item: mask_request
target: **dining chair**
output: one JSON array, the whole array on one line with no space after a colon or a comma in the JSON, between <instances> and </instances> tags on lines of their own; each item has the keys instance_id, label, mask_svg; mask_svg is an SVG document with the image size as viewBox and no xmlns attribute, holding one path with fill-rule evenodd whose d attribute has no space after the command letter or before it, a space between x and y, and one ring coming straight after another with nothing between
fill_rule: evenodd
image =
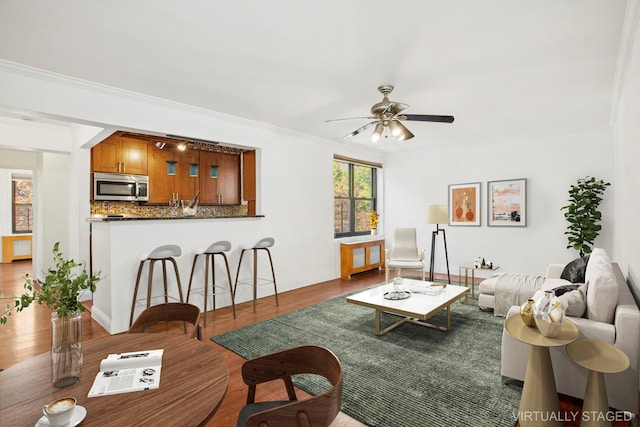
<instances>
[{"instance_id":1,"label":"dining chair","mask_svg":"<svg viewBox=\"0 0 640 427\"><path fill-rule=\"evenodd\" d=\"M329 426L341 409L343 381L343 370L340 362L333 352L321 346L306 345L277 352L252 359L245 362L242 367L242 377L248 387L247 405L240 410L237 427L257 427L276 426L280 427ZM298 401L292 381L292 375L312 374L324 377L328 383L326 392ZM275 401L255 402L256 385L279 379L283 380L289 400Z\"/></svg>"},{"instance_id":2,"label":"dining chair","mask_svg":"<svg viewBox=\"0 0 640 427\"><path fill-rule=\"evenodd\" d=\"M186 323L193 325L193 329L191 333L191 337L202 341L202 329L200 323L200 308L192 304L175 302L154 305L144 310L138 317L130 328L128 333L143 333L148 331L153 326L174 321L183 321L185 333L187 333Z\"/></svg>"},{"instance_id":3,"label":"dining chair","mask_svg":"<svg viewBox=\"0 0 640 427\"><path fill-rule=\"evenodd\" d=\"M392 247L390 251L385 248L385 282L389 282L389 269L395 269L397 277L401 275L401 269L406 269L421 270L422 280L425 281L425 259L424 250L420 251L417 244L416 228L396 228L394 231Z\"/></svg>"}]
</instances>

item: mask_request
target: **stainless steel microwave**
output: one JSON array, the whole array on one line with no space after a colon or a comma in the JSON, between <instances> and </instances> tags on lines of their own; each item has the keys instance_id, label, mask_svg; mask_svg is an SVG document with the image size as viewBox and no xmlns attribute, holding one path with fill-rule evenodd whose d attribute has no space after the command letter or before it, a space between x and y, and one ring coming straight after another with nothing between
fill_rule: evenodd
<instances>
[{"instance_id":1,"label":"stainless steel microwave","mask_svg":"<svg viewBox=\"0 0 640 427\"><path fill-rule=\"evenodd\" d=\"M95 172L93 180L93 200L100 201L148 201L149 180L148 176L119 174L113 173L99 173Z\"/></svg>"}]
</instances>

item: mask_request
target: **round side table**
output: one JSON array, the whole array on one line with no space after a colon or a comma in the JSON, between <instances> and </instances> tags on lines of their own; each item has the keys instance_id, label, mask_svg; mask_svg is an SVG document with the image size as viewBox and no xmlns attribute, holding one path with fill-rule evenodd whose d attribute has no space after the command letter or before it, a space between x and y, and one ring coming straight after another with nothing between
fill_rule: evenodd
<instances>
[{"instance_id":1,"label":"round side table","mask_svg":"<svg viewBox=\"0 0 640 427\"><path fill-rule=\"evenodd\" d=\"M604 414L608 413L609 407L604 377L604 373L617 373L626 370L629 366L630 362L627 356L623 351L611 344L591 339L580 339L568 344L566 350L571 359L584 368L588 369L587 381L581 419L581 426L611 426L611 423Z\"/></svg>"},{"instance_id":2,"label":"round side table","mask_svg":"<svg viewBox=\"0 0 640 427\"><path fill-rule=\"evenodd\" d=\"M537 328L527 327L519 315L514 315L505 320L504 328L515 339L531 346L525 376L519 411L519 422L522 427L552 426L562 427L559 402L550 355L549 348L566 345L574 341L578 336L578 328L574 323L567 319L563 321L560 333L557 337L552 338L543 336Z\"/></svg>"}]
</instances>

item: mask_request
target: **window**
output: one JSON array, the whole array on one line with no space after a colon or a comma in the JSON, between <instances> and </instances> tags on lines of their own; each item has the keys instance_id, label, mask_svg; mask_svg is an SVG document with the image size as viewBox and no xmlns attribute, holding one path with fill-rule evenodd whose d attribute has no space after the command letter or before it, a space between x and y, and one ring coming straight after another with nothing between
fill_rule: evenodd
<instances>
[{"instance_id":1,"label":"window","mask_svg":"<svg viewBox=\"0 0 640 427\"><path fill-rule=\"evenodd\" d=\"M368 211L377 209L377 169L380 165L334 156L333 168L334 186L334 237L341 237L365 234L370 232Z\"/></svg>"},{"instance_id":2,"label":"window","mask_svg":"<svg viewBox=\"0 0 640 427\"><path fill-rule=\"evenodd\" d=\"M20 177L12 176L12 226L14 234L23 233L31 233L33 226L32 190L32 179L28 177Z\"/></svg>"}]
</instances>

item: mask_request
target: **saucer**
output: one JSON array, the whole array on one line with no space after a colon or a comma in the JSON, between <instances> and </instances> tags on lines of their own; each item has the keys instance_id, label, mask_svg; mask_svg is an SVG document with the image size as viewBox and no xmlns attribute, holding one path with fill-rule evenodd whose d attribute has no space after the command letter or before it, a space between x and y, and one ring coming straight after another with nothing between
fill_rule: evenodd
<instances>
[{"instance_id":1,"label":"saucer","mask_svg":"<svg viewBox=\"0 0 640 427\"><path fill-rule=\"evenodd\" d=\"M87 412L84 406L76 405L71 420L65 427L72 427L76 426L82 422L86 416ZM43 415L34 426L38 427L50 427L49 420Z\"/></svg>"}]
</instances>

